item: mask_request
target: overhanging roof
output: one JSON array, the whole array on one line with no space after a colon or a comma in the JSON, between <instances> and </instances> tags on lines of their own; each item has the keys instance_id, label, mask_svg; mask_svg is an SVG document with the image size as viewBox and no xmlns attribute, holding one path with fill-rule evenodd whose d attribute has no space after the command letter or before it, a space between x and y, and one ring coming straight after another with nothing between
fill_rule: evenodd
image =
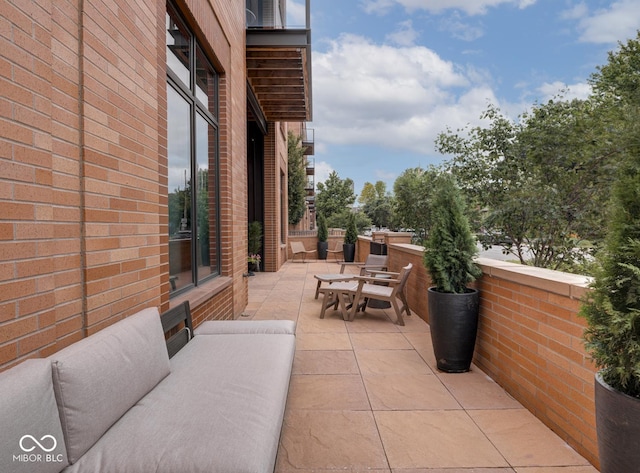
<instances>
[{"instance_id":1,"label":"overhanging roof","mask_svg":"<svg viewBox=\"0 0 640 473\"><path fill-rule=\"evenodd\" d=\"M248 81L267 120L272 121L312 121L311 66L311 42L309 29L252 29L247 29L246 63Z\"/></svg>"}]
</instances>

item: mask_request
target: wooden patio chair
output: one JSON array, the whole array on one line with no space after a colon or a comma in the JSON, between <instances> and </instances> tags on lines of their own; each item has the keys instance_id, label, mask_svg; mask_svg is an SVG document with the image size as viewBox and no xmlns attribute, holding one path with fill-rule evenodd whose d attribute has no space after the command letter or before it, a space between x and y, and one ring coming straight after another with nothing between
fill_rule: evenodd
<instances>
[{"instance_id":1,"label":"wooden patio chair","mask_svg":"<svg viewBox=\"0 0 640 473\"><path fill-rule=\"evenodd\" d=\"M404 291L405 285L413 266L410 262L407 266L403 267L399 273L376 271L370 271L371 276L355 276L359 283L357 289L352 293L353 297L349 320L353 321L357 311L361 310L364 312L370 299L390 302L396 314L396 323L401 326L405 324L401 313L406 311L407 315L411 315L409 307ZM381 280L387 285L379 285L381 281L380 276L384 276L389 278ZM402 307L398 303L398 299L402 303Z\"/></svg>"},{"instance_id":2,"label":"wooden patio chair","mask_svg":"<svg viewBox=\"0 0 640 473\"><path fill-rule=\"evenodd\" d=\"M343 255L343 251L342 242L338 240L335 244L334 249L328 248L327 251L328 255L333 254L336 262L340 260L339 256Z\"/></svg>"},{"instance_id":3,"label":"wooden patio chair","mask_svg":"<svg viewBox=\"0 0 640 473\"><path fill-rule=\"evenodd\" d=\"M365 276L368 271L387 271L388 257L387 255L377 255L369 254L366 259L364 263L360 262L345 262L341 263L341 268L340 273L343 274L346 267L351 266L360 268L360 275Z\"/></svg>"},{"instance_id":4,"label":"wooden patio chair","mask_svg":"<svg viewBox=\"0 0 640 473\"><path fill-rule=\"evenodd\" d=\"M299 241L295 242L290 240L290 246L293 256L291 261L295 261L296 255L302 255L302 262L305 262L306 256L308 254L317 252L317 250L306 250L303 243Z\"/></svg>"}]
</instances>

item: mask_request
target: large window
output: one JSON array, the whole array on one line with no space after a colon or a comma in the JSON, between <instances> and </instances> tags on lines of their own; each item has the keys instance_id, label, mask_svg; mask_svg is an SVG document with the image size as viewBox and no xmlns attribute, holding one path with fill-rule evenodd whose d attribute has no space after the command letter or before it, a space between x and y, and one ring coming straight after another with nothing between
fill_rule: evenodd
<instances>
[{"instance_id":1,"label":"large window","mask_svg":"<svg viewBox=\"0 0 640 473\"><path fill-rule=\"evenodd\" d=\"M218 82L216 73L193 36L174 9L169 6L166 14L167 79L168 215L170 275L172 295L180 292L220 273L218 155Z\"/></svg>"}]
</instances>

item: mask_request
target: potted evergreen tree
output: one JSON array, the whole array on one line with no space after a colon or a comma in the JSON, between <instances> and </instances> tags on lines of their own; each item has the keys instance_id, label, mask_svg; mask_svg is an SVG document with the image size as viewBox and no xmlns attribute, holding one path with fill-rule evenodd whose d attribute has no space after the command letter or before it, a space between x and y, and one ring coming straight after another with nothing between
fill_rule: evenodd
<instances>
[{"instance_id":1,"label":"potted evergreen tree","mask_svg":"<svg viewBox=\"0 0 640 473\"><path fill-rule=\"evenodd\" d=\"M328 246L328 230L327 226L326 219L323 213L318 213L316 218L317 226L317 236L318 240L317 245L317 249L318 259L323 260L327 260Z\"/></svg>"},{"instance_id":2,"label":"potted evergreen tree","mask_svg":"<svg viewBox=\"0 0 640 473\"><path fill-rule=\"evenodd\" d=\"M431 212L431 224L424 252L424 263L434 285L428 289L428 312L431 335L438 369L447 372L455 373L468 371L472 361L477 331L479 307L479 291L466 286L482 275L482 271L473 260L478 251L475 239L465 213L465 206L461 193L450 175L442 175L437 180Z\"/></svg>"},{"instance_id":3,"label":"potted evergreen tree","mask_svg":"<svg viewBox=\"0 0 640 473\"><path fill-rule=\"evenodd\" d=\"M358 237L358 233L354 213L350 213L348 219L346 231L344 237L343 250L344 258L345 262L354 262L355 258L355 248L357 241Z\"/></svg>"},{"instance_id":4,"label":"potted evergreen tree","mask_svg":"<svg viewBox=\"0 0 640 473\"><path fill-rule=\"evenodd\" d=\"M640 433L640 163L636 162L623 166L612 193L612 205L604 249L597 256L598 266L590 291L583 302L580 313L586 318L588 326L585 331L585 345L599 370L595 378L596 421L601 473L611 473L640 471L640 451L637 444Z\"/></svg>"}]
</instances>

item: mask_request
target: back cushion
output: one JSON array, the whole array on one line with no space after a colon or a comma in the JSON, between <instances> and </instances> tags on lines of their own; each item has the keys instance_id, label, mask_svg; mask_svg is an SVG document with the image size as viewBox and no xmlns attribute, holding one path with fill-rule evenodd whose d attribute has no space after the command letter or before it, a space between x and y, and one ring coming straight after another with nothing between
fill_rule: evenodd
<instances>
[{"instance_id":1,"label":"back cushion","mask_svg":"<svg viewBox=\"0 0 640 473\"><path fill-rule=\"evenodd\" d=\"M169 374L170 365L158 309L146 309L64 349L52 356L54 389L58 405L70 463L74 463L129 409Z\"/></svg>"},{"instance_id":2,"label":"back cushion","mask_svg":"<svg viewBox=\"0 0 640 473\"><path fill-rule=\"evenodd\" d=\"M26 360L19 365L0 374L0 472L51 473L58 472L68 465L66 450L52 383L51 361L42 359Z\"/></svg>"}]
</instances>

